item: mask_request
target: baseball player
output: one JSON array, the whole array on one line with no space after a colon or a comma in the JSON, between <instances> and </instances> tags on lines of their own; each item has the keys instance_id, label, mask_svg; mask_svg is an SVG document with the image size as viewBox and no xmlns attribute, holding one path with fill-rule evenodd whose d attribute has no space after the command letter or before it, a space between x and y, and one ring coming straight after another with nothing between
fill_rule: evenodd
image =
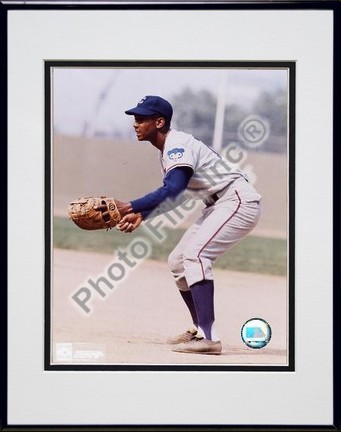
<instances>
[{"instance_id":1,"label":"baseball player","mask_svg":"<svg viewBox=\"0 0 341 432\"><path fill-rule=\"evenodd\" d=\"M173 111L171 104L161 97L148 95L141 99L135 107L124 112L135 117L134 128L138 141L148 141L159 150L160 162L164 175L163 186L144 196L127 203L118 202L118 208L123 217L117 228L123 232L132 232L146 219L153 216L153 212L166 200L176 203L176 199L186 190L194 197L203 200L206 206L198 220L187 230L178 244L169 256L169 266L180 294L188 309L192 322L190 328L184 333L172 338L167 342L174 344L173 351L184 353L213 354L221 355L222 345L215 327L214 298L214 283L212 266L218 256L228 251L250 232L257 225L261 212L261 196L249 182L247 176L243 171L229 169L227 161L209 147L189 134L170 128Z\"/></svg>"}]
</instances>

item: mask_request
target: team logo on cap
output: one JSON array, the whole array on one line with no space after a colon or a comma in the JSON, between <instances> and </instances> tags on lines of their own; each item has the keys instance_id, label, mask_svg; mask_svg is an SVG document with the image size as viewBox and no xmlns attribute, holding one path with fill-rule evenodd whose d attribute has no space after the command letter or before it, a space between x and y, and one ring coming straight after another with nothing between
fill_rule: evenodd
<instances>
[{"instance_id":1,"label":"team logo on cap","mask_svg":"<svg viewBox=\"0 0 341 432\"><path fill-rule=\"evenodd\" d=\"M167 154L169 159L175 161L181 158L182 158L183 155L185 150L182 148L175 148L173 149L168 151Z\"/></svg>"},{"instance_id":2,"label":"team logo on cap","mask_svg":"<svg viewBox=\"0 0 341 432\"><path fill-rule=\"evenodd\" d=\"M138 105L142 104L146 99L146 97L142 98L138 103Z\"/></svg>"}]
</instances>

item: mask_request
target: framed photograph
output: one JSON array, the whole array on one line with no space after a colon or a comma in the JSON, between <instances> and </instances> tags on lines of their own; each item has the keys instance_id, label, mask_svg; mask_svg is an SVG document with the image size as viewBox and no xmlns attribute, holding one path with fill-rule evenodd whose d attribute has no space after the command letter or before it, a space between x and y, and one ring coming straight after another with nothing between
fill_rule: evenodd
<instances>
[{"instance_id":1,"label":"framed photograph","mask_svg":"<svg viewBox=\"0 0 341 432\"><path fill-rule=\"evenodd\" d=\"M335 34L340 11L336 3L258 4L166 4L40 5L14 5L9 3L0 6L7 44L1 51L7 62L8 224L8 288L5 295L4 334L8 349L3 375L7 383L2 415L4 427L52 427L60 430L72 426L89 430L158 428L224 430L272 428L338 428L338 379L333 328L336 322L339 242L338 211L335 199L339 183L333 125L338 88L335 83L337 43ZM16 209L19 195L25 216Z\"/></svg>"},{"instance_id":2,"label":"framed photograph","mask_svg":"<svg viewBox=\"0 0 341 432\"><path fill-rule=\"evenodd\" d=\"M45 181L49 183L51 200L46 200L46 239L46 309L46 368L61 369L125 369L134 370L183 369L187 365L196 370L216 366L225 370L294 370L294 224L288 214L294 214L295 64L194 62L152 63L46 62L47 106ZM224 176L232 177L226 189L236 188L235 178L250 182L266 203L252 237L230 252L229 241L217 252L215 295L217 326L224 333L220 355L188 355L174 351L179 348L170 335L183 332L195 324L171 274L167 261L177 243L211 205L206 203L207 197L196 197L189 185L177 206L160 204L155 210L158 215L146 219L139 230L129 234L115 230L80 230L70 217L67 206L78 196L113 196L124 201L140 197L162 185L158 149L146 145L146 140L137 146L131 117L124 113L125 107L135 104L146 95L156 92L170 100L173 110L171 130L181 129L207 145L214 156L214 165L205 167L205 181L209 188L224 189ZM214 242L211 231L205 228L204 242ZM221 230L222 221L218 216L214 232ZM279 183L267 181L271 171ZM236 245L248 236L243 232ZM170 82L177 82L175 94ZM86 104L81 102L82 97L90 101ZM188 238L186 248L192 245ZM183 165L183 155L178 161ZM219 325L219 314L223 322Z\"/></svg>"}]
</instances>

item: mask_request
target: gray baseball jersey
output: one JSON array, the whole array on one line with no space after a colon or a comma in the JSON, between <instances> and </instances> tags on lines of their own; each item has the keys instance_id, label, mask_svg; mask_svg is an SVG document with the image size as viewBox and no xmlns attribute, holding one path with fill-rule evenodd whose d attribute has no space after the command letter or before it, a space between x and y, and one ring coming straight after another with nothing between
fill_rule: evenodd
<instances>
[{"instance_id":1,"label":"gray baseball jersey","mask_svg":"<svg viewBox=\"0 0 341 432\"><path fill-rule=\"evenodd\" d=\"M233 169L229 166L228 162L206 145L189 134L172 129L167 136L163 152L160 158L162 169L164 174L175 167L186 166L193 168L193 173L187 188L194 197L202 198L207 205L199 219L188 229L179 243L169 257L169 265L179 290L188 290L190 286L204 279L213 280L212 265L218 256L229 250L250 232L258 222L261 211L261 196L249 182L246 173L238 169Z\"/></svg>"}]
</instances>

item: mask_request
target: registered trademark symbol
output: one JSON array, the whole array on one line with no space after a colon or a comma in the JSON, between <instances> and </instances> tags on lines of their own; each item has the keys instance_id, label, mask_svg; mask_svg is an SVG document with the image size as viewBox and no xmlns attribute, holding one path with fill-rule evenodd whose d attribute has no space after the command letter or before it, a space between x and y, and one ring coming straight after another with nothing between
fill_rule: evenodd
<instances>
[{"instance_id":1,"label":"registered trademark symbol","mask_svg":"<svg viewBox=\"0 0 341 432\"><path fill-rule=\"evenodd\" d=\"M257 147L261 145L269 136L270 132L270 128L268 122L264 119L263 119L258 116L251 115L244 119L239 126L238 131L239 136L247 146L252 147Z\"/></svg>"}]
</instances>

